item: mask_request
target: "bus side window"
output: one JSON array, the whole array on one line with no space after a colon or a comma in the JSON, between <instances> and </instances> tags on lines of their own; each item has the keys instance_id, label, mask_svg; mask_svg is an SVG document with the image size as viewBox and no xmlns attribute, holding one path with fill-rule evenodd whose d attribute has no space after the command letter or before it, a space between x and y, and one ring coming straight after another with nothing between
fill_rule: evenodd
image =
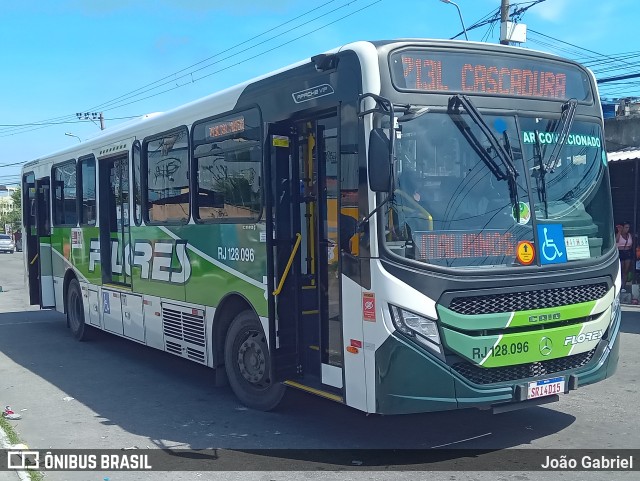
<instances>
[{"instance_id":1,"label":"bus side window","mask_svg":"<svg viewBox=\"0 0 640 481\"><path fill-rule=\"evenodd\" d=\"M189 218L189 139L187 127L182 127L158 137L146 140L143 146L143 159L147 172L146 192L145 221L163 223L187 223Z\"/></svg>"}]
</instances>

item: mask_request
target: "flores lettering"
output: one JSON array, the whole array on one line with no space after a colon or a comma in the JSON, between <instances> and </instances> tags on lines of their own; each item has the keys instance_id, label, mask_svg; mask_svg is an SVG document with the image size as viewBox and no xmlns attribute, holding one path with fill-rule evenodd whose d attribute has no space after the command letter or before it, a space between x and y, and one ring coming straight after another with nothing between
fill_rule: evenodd
<instances>
[{"instance_id":1,"label":"flores lettering","mask_svg":"<svg viewBox=\"0 0 640 481\"><path fill-rule=\"evenodd\" d=\"M132 252L130 243L125 244L124 251L124 263L119 241L112 238L111 243L111 266L112 274L122 274L131 275L132 266L140 268L140 278L179 284L187 282L191 274L191 267L186 248L186 240L160 240L156 241L144 240L137 240ZM89 266L89 272L95 272L96 263L101 263L100 240L92 239L90 243Z\"/></svg>"},{"instance_id":2,"label":"flores lettering","mask_svg":"<svg viewBox=\"0 0 640 481\"><path fill-rule=\"evenodd\" d=\"M566 346L570 344L573 345L578 344L589 341L601 339L603 333L602 330L596 330L590 332L582 333L576 336L567 336L564 341L564 345Z\"/></svg>"}]
</instances>

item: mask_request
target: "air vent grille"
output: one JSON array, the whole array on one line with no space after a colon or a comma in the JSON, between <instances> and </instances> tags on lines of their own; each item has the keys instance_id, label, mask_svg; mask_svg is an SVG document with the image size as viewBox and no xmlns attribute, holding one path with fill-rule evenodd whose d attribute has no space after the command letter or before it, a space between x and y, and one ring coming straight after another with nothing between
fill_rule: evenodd
<instances>
[{"instance_id":1,"label":"air vent grille","mask_svg":"<svg viewBox=\"0 0 640 481\"><path fill-rule=\"evenodd\" d=\"M163 302L162 309L163 330L165 337L165 341L166 351L192 360L199 363L206 363L206 330L204 313L204 309L191 308L180 306L164 304Z\"/></svg>"},{"instance_id":2,"label":"air vent grille","mask_svg":"<svg viewBox=\"0 0 640 481\"><path fill-rule=\"evenodd\" d=\"M180 344L178 343L172 342L167 340L165 344L166 344L166 348L167 352L181 356L182 354L182 348Z\"/></svg>"},{"instance_id":3,"label":"air vent grille","mask_svg":"<svg viewBox=\"0 0 640 481\"><path fill-rule=\"evenodd\" d=\"M466 361L454 364L452 368L464 377L477 384L489 384L503 382L507 382L559 373L563 371L580 368L588 363L592 358L595 352L596 348L590 351L574 355L543 361L504 367L488 368L481 367Z\"/></svg>"}]
</instances>

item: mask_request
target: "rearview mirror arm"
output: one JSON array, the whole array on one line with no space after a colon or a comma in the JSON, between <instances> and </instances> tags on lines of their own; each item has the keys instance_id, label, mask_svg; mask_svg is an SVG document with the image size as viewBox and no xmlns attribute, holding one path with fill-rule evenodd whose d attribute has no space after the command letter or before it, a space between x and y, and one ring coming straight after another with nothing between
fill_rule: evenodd
<instances>
[{"instance_id":1,"label":"rearview mirror arm","mask_svg":"<svg viewBox=\"0 0 640 481\"><path fill-rule=\"evenodd\" d=\"M374 215L384 206L391 201L392 202L396 194L392 193L387 196L387 198L383 201L372 211L360 220L356 225L354 234L357 233L362 233L364 227L368 222L370 218Z\"/></svg>"}]
</instances>

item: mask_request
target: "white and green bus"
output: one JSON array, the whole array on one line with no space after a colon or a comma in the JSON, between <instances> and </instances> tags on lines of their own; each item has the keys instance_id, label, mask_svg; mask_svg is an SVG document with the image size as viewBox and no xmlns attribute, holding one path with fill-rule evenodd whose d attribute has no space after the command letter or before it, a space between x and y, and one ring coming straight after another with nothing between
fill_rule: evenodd
<instances>
[{"instance_id":1,"label":"white and green bus","mask_svg":"<svg viewBox=\"0 0 640 481\"><path fill-rule=\"evenodd\" d=\"M349 44L172 110L117 127L65 150L25 163L22 174L25 260L31 303L65 313L71 333L80 341L99 329L213 368L215 384L227 383L246 406L266 410L277 407L287 386L307 391L369 413L412 413L473 407L500 412L554 401L576 389L614 374L619 354L619 265L614 239L608 168L603 141L603 120L595 79L586 68L558 57L514 47L444 40L398 40Z\"/></svg>"}]
</instances>

